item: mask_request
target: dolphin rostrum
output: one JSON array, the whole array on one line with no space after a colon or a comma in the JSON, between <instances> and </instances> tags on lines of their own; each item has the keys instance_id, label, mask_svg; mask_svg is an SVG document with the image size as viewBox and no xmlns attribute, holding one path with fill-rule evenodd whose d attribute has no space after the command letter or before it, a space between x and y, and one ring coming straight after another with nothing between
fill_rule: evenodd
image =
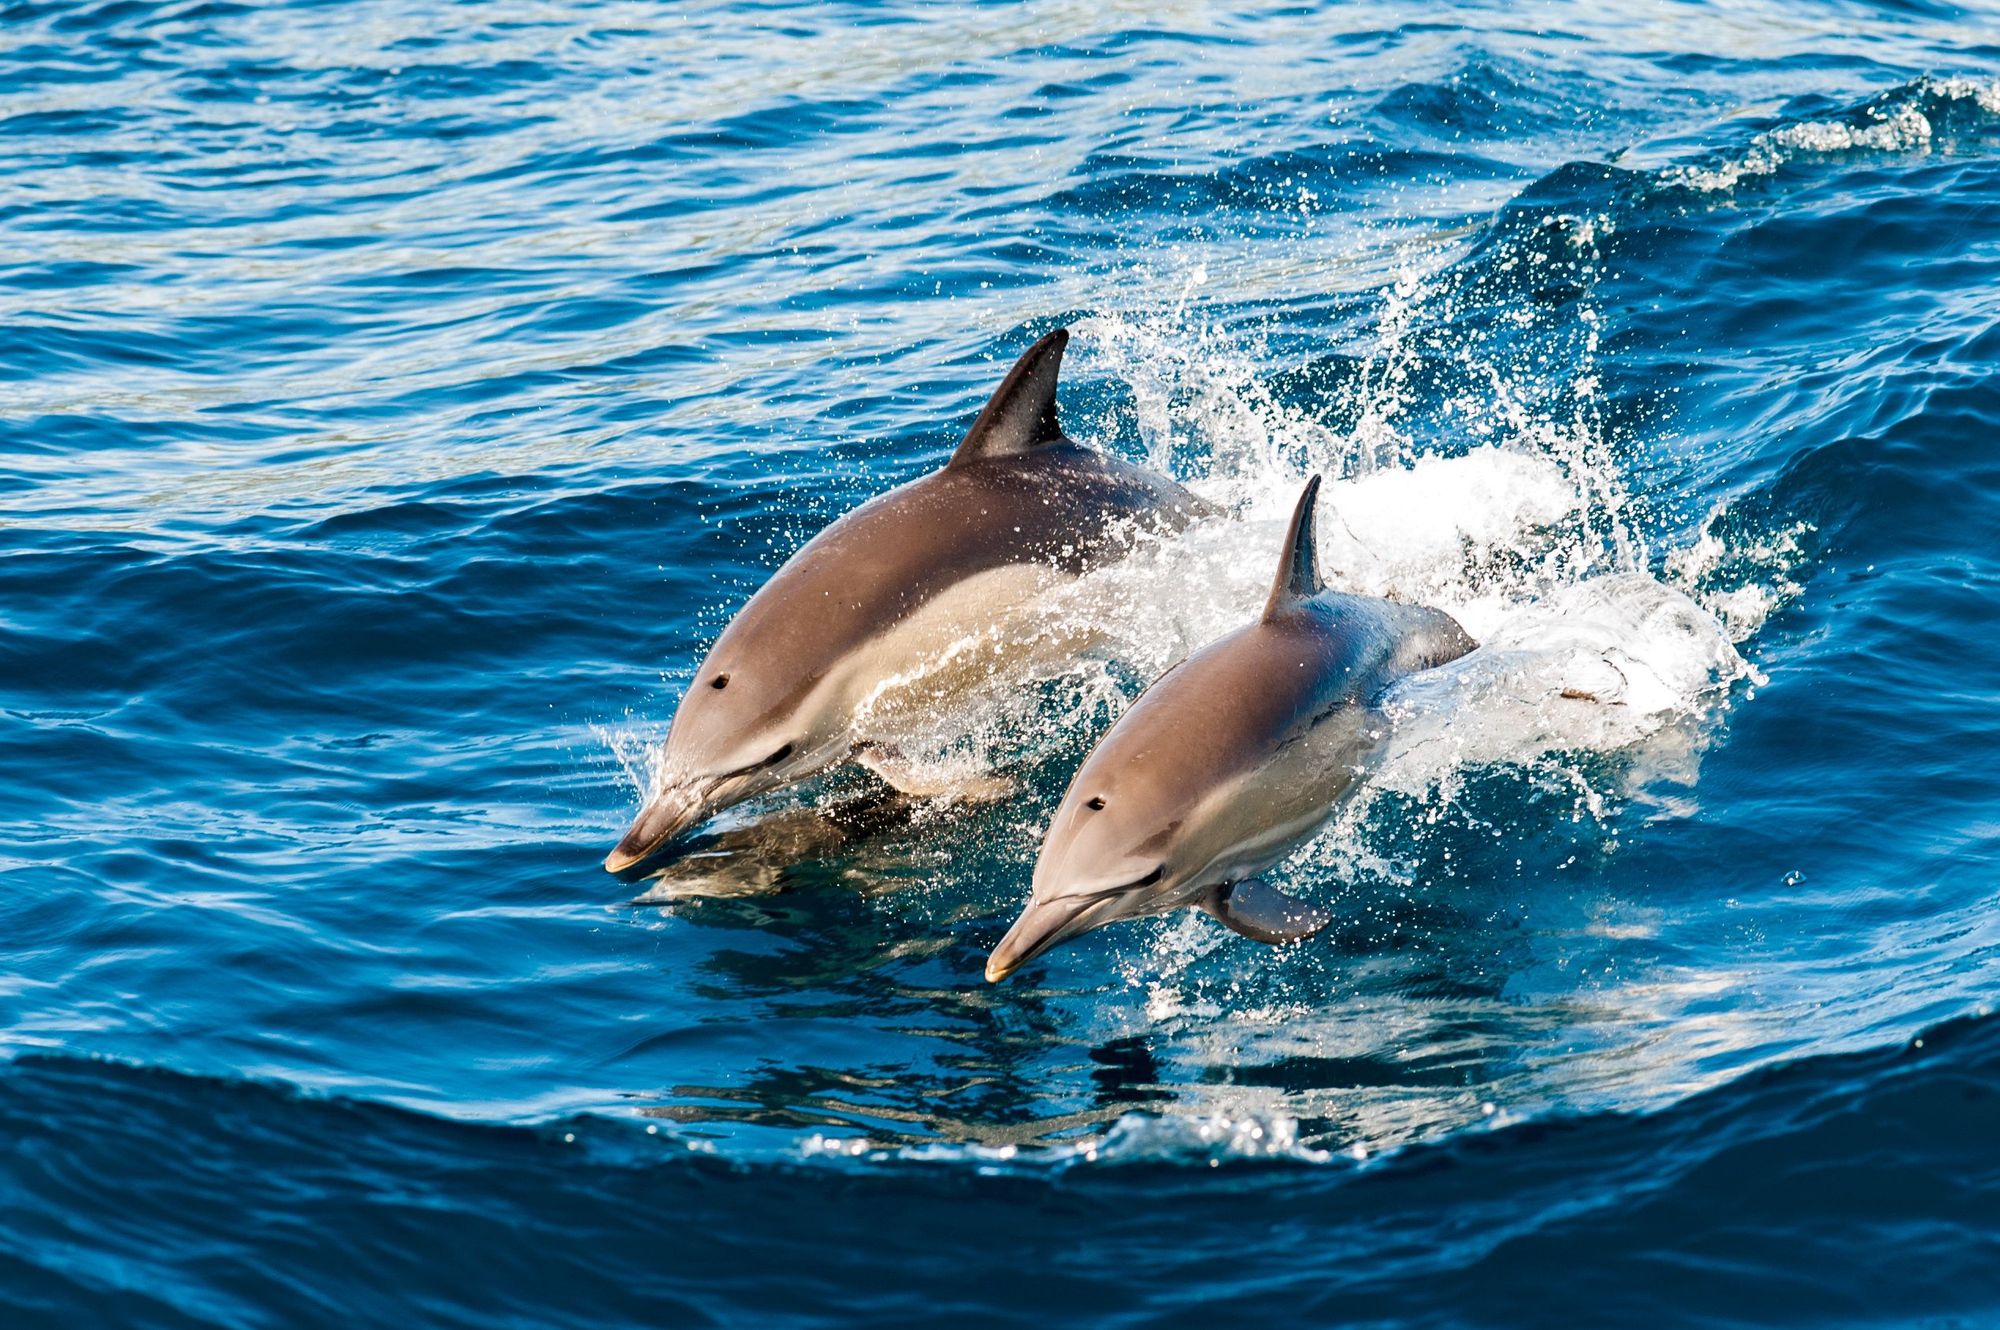
<instances>
[{"instance_id":1,"label":"dolphin rostrum","mask_svg":"<svg viewBox=\"0 0 2000 1330\"><path fill-rule=\"evenodd\" d=\"M997 982L1056 945L1115 920L1196 906L1245 936L1270 944L1302 940L1330 922L1328 913L1255 878L1325 823L1373 754L1386 721L1373 702L1394 680L1463 656L1477 644L1443 611L1324 590L1316 566L1312 519L1320 477L1312 477L1297 503L1272 591L1258 621L1203 648L1157 680L1109 730L1076 774L1053 819L1034 870L1030 903L987 961L986 979Z\"/></svg>"},{"instance_id":2,"label":"dolphin rostrum","mask_svg":"<svg viewBox=\"0 0 2000 1330\"><path fill-rule=\"evenodd\" d=\"M905 793L936 793L900 768L892 746L870 742L865 716L883 691L932 667L975 634L1034 602L1053 582L1115 559L1129 547L1119 536L1133 525L1171 532L1217 510L1171 480L1074 442L1063 435L1056 408L1057 379L1069 333L1060 329L1041 338L1016 362L944 467L877 497L835 521L802 547L751 597L718 638L682 698L665 744L658 790L605 862L608 871L623 871L722 809L855 757ZM987 652L956 652L958 673L995 669Z\"/></svg>"}]
</instances>

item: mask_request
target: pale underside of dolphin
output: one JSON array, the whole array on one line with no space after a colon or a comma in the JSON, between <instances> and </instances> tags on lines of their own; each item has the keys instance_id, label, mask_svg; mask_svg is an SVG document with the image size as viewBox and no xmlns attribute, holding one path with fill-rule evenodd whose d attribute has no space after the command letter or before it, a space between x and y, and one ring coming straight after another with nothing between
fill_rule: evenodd
<instances>
[{"instance_id":1,"label":"pale underside of dolphin","mask_svg":"<svg viewBox=\"0 0 2000 1330\"><path fill-rule=\"evenodd\" d=\"M1069 440L1060 427L1055 392L1068 333L1058 329L1037 341L1012 368L944 467L873 499L833 522L791 557L733 618L704 660L680 703L661 757L659 788L604 865L613 872L631 867L716 812L854 757L909 794L936 793L869 734L867 713L887 685L933 674L938 685L973 685L1007 665L1004 652L958 652L965 640L1030 607L1053 585L1126 553L1134 529L1173 532L1216 509L1169 479Z\"/></svg>"},{"instance_id":2,"label":"pale underside of dolphin","mask_svg":"<svg viewBox=\"0 0 2000 1330\"><path fill-rule=\"evenodd\" d=\"M1256 879L1321 827L1364 771L1388 723L1373 703L1390 683L1462 656L1476 645L1449 615L1434 609L1324 591L1316 566L1312 524L1319 477L1306 485L1292 518L1274 585L1260 619L1199 651L1158 679L1110 729L1080 768L1055 814L1035 868L1030 903L990 956L985 977L995 982L1058 944L1115 920L1197 906L1243 935L1272 944L1300 940L1330 922L1326 912Z\"/></svg>"}]
</instances>

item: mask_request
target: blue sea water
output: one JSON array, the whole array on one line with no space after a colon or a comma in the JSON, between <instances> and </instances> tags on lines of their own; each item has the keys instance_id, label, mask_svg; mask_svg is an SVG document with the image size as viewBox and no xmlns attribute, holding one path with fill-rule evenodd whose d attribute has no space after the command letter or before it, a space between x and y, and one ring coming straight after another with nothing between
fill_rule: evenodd
<instances>
[{"instance_id":1,"label":"blue sea water","mask_svg":"<svg viewBox=\"0 0 2000 1330\"><path fill-rule=\"evenodd\" d=\"M9 1326L616 1325L1987 1325L2000 1311L2000 10L1927 3L992 6L121 0L0 7L0 1137L0 1320ZM1061 401L1073 436L1174 473L1231 514L1088 580L1046 613L1104 628L1109 649L930 718L913 751L1012 773L1024 792L843 833L844 776L742 810L644 880L603 873L681 688L726 617L822 523L943 459L1015 353L1058 323L1075 328ZM1339 917L1302 948L1260 949L1193 915L1101 930L994 987L980 968L1023 899L1040 832L1076 760L1143 682L1255 605L1292 495L1309 469L1329 474L1321 549L1336 584L1446 605L1486 644L1448 679L1397 699L1397 736L1367 792L1277 876Z\"/></svg>"}]
</instances>

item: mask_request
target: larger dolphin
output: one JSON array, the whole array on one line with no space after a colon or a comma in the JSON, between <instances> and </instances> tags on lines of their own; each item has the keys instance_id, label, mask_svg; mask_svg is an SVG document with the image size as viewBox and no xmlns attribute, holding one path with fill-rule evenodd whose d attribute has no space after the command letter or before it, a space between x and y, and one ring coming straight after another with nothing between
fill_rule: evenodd
<instances>
[{"instance_id":1,"label":"larger dolphin","mask_svg":"<svg viewBox=\"0 0 2000 1330\"><path fill-rule=\"evenodd\" d=\"M1119 919L1197 906L1241 934L1272 944L1306 938L1329 921L1325 912L1255 879L1321 826L1367 764L1385 722L1372 703L1394 680L1462 656L1476 645L1451 617L1438 610L1324 591L1316 566L1312 519L1320 478L1314 476L1298 500L1272 590L1260 619L1199 651L1156 681L1107 733L1080 768L1054 816L1034 872L1030 903L987 961L986 978L996 982L1065 940Z\"/></svg>"},{"instance_id":2,"label":"larger dolphin","mask_svg":"<svg viewBox=\"0 0 2000 1330\"><path fill-rule=\"evenodd\" d=\"M1038 340L1010 370L944 468L878 496L835 521L794 554L733 618L703 661L677 710L662 755L660 788L604 863L614 873L631 867L713 813L856 756L906 790L890 754L871 744L862 713L883 686L924 670L979 629L1031 601L1051 583L1123 553L1120 528L1178 529L1214 508L1170 480L1068 440L1059 425L1055 390L1068 332L1059 329ZM986 653L963 653L974 672L988 664Z\"/></svg>"}]
</instances>

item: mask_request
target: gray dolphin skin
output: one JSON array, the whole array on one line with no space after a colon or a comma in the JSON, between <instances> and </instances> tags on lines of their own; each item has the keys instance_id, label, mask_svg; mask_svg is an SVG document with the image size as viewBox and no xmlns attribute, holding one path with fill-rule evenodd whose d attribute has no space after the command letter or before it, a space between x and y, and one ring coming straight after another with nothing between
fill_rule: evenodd
<instances>
[{"instance_id":1,"label":"gray dolphin skin","mask_svg":"<svg viewBox=\"0 0 2000 1330\"><path fill-rule=\"evenodd\" d=\"M1272 591L1259 621L1223 637L1168 671L1112 726L1076 774L1051 823L1036 865L1029 905L989 957L985 978L996 982L1061 943L1113 921L1195 906L1244 936L1275 945L1308 937L1331 920L1325 912L1255 878L1322 826L1373 756L1387 721L1372 704L1389 683L1464 655L1477 645L1450 616L1438 610L1324 591L1316 566L1312 521L1320 477L1312 477L1297 503Z\"/></svg>"},{"instance_id":2,"label":"gray dolphin skin","mask_svg":"<svg viewBox=\"0 0 2000 1330\"><path fill-rule=\"evenodd\" d=\"M897 778L892 755L873 750L856 717L886 683L909 676L972 631L1032 603L1056 581L1124 554L1123 519L1160 532L1177 531L1215 508L1172 481L1067 439L1058 420L1055 388L1069 333L1060 329L1040 338L1016 363L943 468L877 497L835 521L802 547L739 611L707 654L679 706L665 744L660 788L604 863L612 873L630 868L718 811L856 756L907 792L922 793Z\"/></svg>"}]
</instances>

